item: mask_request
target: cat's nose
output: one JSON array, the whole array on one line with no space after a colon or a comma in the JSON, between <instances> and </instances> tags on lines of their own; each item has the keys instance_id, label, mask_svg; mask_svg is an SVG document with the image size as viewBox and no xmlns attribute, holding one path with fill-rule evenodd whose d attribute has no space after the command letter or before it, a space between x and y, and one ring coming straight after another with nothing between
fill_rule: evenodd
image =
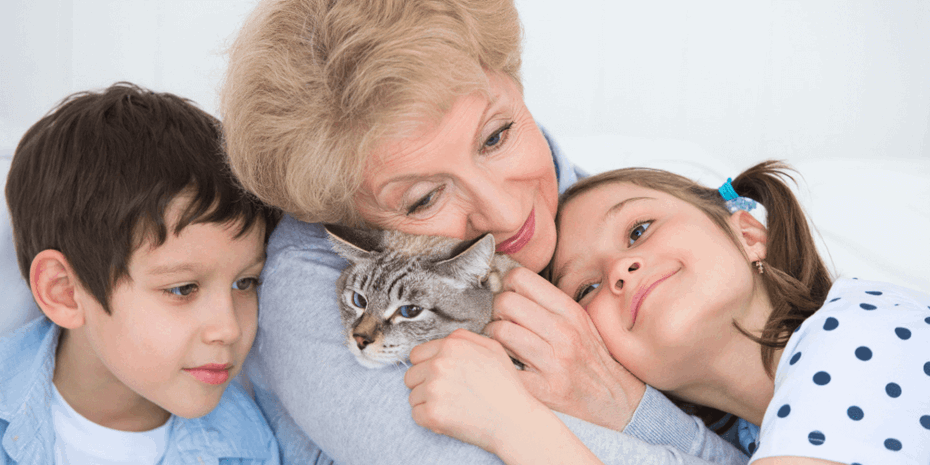
<instances>
[{"instance_id":1,"label":"cat's nose","mask_svg":"<svg viewBox=\"0 0 930 465\"><path fill-rule=\"evenodd\" d=\"M365 335L356 333L352 335L356 341L357 345L360 350L364 350L366 346L372 342L372 339Z\"/></svg>"}]
</instances>

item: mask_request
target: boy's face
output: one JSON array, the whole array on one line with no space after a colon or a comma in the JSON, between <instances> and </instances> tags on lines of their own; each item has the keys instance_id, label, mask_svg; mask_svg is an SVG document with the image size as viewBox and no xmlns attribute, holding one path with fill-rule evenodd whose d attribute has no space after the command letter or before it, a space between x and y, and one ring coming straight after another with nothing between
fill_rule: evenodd
<instances>
[{"instance_id":1,"label":"boy's face","mask_svg":"<svg viewBox=\"0 0 930 465\"><path fill-rule=\"evenodd\" d=\"M199 223L187 226L176 236L169 231L166 242L155 249L145 243L132 254L129 263L129 276L115 285L110 300L111 315L106 314L99 304L85 312L86 321L83 329L97 359L93 363L102 364L104 373L112 376L114 382L125 387L171 413L187 418L203 416L214 409L231 379L238 374L255 337L257 324L257 283L264 261L264 229L257 225L239 238L234 238L238 225ZM177 214L177 206L173 206L167 214L170 225Z\"/></svg>"}]
</instances>

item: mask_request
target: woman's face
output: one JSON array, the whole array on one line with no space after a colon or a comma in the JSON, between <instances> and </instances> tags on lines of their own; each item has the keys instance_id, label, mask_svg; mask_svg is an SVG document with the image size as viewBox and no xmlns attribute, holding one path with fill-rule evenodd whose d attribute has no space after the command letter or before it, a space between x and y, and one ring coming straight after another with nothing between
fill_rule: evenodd
<instances>
[{"instance_id":1,"label":"woman's face","mask_svg":"<svg viewBox=\"0 0 930 465\"><path fill-rule=\"evenodd\" d=\"M752 268L730 237L698 208L669 194L625 183L612 183L598 187L575 198L565 205L560 221L559 240L553 259L553 283L578 301L587 311L611 354L635 375L659 389L672 391L706 379L706 370L725 350L729 335L737 334L731 322L746 323L754 301Z\"/></svg>"},{"instance_id":2,"label":"woman's face","mask_svg":"<svg viewBox=\"0 0 930 465\"><path fill-rule=\"evenodd\" d=\"M366 166L361 191L356 197L356 206L365 220L382 228L424 235L438 235L461 239L472 239L487 233L494 234L498 252L507 254L525 266L538 272L548 263L555 246L554 216L557 204L558 188L554 164L548 144L525 105L521 93L510 78L500 74L490 74L490 99L479 92L459 97L438 124L428 126L413 136L384 143L372 153Z\"/></svg>"}]
</instances>

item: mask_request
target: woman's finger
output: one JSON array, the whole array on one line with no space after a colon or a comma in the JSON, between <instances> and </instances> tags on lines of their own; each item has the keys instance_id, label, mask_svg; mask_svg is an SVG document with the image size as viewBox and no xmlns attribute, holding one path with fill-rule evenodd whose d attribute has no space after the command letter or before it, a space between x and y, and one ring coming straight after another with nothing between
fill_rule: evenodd
<instances>
[{"instance_id":1,"label":"woman's finger","mask_svg":"<svg viewBox=\"0 0 930 465\"><path fill-rule=\"evenodd\" d=\"M539 354L544 354L551 350L551 346L530 330L513 322L499 319L488 324L485 329L487 335L502 346L507 355L522 362L527 370L533 370L541 363Z\"/></svg>"},{"instance_id":2,"label":"woman's finger","mask_svg":"<svg viewBox=\"0 0 930 465\"><path fill-rule=\"evenodd\" d=\"M565 308L579 305L573 299L542 277L524 268L518 268L513 270L504 277L503 291L511 291L528 298L551 312L558 314L563 313Z\"/></svg>"}]
</instances>

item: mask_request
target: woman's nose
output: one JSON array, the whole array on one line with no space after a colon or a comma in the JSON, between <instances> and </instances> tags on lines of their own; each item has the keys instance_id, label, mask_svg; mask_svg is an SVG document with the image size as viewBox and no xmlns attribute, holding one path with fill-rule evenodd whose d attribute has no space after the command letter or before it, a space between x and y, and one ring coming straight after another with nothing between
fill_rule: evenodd
<instances>
[{"instance_id":1,"label":"woman's nose","mask_svg":"<svg viewBox=\"0 0 930 465\"><path fill-rule=\"evenodd\" d=\"M519 193L509 188L507 181L499 177L489 176L482 176L472 180L471 186L473 206L468 216L468 226L472 234L497 233L516 233L526 220L530 211L523 211Z\"/></svg>"},{"instance_id":2,"label":"woman's nose","mask_svg":"<svg viewBox=\"0 0 930 465\"><path fill-rule=\"evenodd\" d=\"M632 280L636 278L638 270L642 269L643 265L643 260L639 257L621 257L612 262L607 274L609 284L611 292L618 293L628 290Z\"/></svg>"}]
</instances>

